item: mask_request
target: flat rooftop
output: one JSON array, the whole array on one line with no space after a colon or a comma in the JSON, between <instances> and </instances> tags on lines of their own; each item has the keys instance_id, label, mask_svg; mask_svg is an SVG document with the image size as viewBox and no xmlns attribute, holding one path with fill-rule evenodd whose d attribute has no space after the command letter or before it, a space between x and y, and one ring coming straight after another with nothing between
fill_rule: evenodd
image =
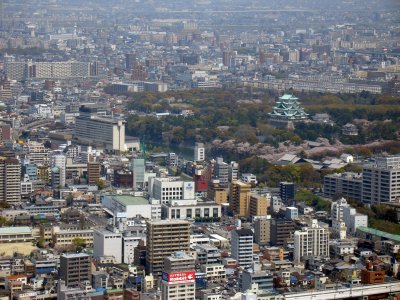
<instances>
[{"instance_id":1,"label":"flat rooftop","mask_svg":"<svg viewBox=\"0 0 400 300\"><path fill-rule=\"evenodd\" d=\"M155 225L160 225L164 224L168 225L177 224L192 224L189 221L185 220L147 220L147 223Z\"/></svg>"},{"instance_id":2,"label":"flat rooftop","mask_svg":"<svg viewBox=\"0 0 400 300\"><path fill-rule=\"evenodd\" d=\"M112 197L122 204L127 206L130 205L144 205L149 204L149 202L146 198L138 196L117 195L116 195L115 196L111 196ZM111 197L110 196L106 196L109 197Z\"/></svg>"},{"instance_id":3,"label":"flat rooftop","mask_svg":"<svg viewBox=\"0 0 400 300\"><path fill-rule=\"evenodd\" d=\"M31 228L26 226L22 226L20 227L4 227L0 228L0 235L15 234L31 234L32 232Z\"/></svg>"}]
</instances>

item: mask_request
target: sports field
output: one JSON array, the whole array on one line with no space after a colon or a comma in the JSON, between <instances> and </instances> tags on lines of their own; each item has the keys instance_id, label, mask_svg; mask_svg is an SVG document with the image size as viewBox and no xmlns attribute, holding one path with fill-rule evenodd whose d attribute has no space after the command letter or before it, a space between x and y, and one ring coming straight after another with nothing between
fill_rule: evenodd
<instances>
[{"instance_id":1,"label":"sports field","mask_svg":"<svg viewBox=\"0 0 400 300\"><path fill-rule=\"evenodd\" d=\"M37 247L32 245L32 242L28 242L24 243L4 243L0 244L0 256L12 256L15 252L20 253L25 255L29 255L32 251L37 249Z\"/></svg>"}]
</instances>

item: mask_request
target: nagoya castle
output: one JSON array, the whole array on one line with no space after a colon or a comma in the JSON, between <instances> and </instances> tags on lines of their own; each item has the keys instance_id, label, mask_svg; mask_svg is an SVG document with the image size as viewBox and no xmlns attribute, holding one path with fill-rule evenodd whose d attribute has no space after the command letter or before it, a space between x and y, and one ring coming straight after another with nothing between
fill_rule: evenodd
<instances>
[{"instance_id":1,"label":"nagoya castle","mask_svg":"<svg viewBox=\"0 0 400 300\"><path fill-rule=\"evenodd\" d=\"M269 113L269 120L270 124L279 127L283 127L294 128L294 123L296 122L303 121L308 119L308 115L300 105L297 97L287 94L282 95L284 96L279 97L279 102L278 100L273 108L273 112Z\"/></svg>"}]
</instances>

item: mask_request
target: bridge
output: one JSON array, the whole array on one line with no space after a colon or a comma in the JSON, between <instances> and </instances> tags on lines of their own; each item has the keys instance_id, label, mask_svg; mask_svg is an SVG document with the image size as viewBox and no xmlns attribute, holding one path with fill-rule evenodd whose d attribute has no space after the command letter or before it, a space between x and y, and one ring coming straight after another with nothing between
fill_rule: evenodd
<instances>
[{"instance_id":1,"label":"bridge","mask_svg":"<svg viewBox=\"0 0 400 300\"><path fill-rule=\"evenodd\" d=\"M50 125L51 123L52 125L53 120L49 119L45 119L41 120L37 120L26 124L21 126L18 130L14 132L14 138L18 138L22 133L22 132L26 130L27 131L36 128Z\"/></svg>"},{"instance_id":2,"label":"bridge","mask_svg":"<svg viewBox=\"0 0 400 300\"><path fill-rule=\"evenodd\" d=\"M349 287L342 287L334 289L328 290L316 290L307 292L297 293L285 293L283 299L288 300L322 300L337 299L358 298L362 298L368 296L383 294L400 293L400 281L395 281L386 283L365 285L360 285Z\"/></svg>"}]
</instances>

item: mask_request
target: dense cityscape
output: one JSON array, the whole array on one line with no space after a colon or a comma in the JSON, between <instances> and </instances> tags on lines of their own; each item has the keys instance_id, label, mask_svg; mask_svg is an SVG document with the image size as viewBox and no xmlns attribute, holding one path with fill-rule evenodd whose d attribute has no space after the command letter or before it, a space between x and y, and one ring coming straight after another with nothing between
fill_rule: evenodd
<instances>
[{"instance_id":1,"label":"dense cityscape","mask_svg":"<svg viewBox=\"0 0 400 300\"><path fill-rule=\"evenodd\" d=\"M247 300L400 299L400 2L396 0L192 0L110 0L0 0L0 300L56 299L65 300Z\"/></svg>"}]
</instances>

